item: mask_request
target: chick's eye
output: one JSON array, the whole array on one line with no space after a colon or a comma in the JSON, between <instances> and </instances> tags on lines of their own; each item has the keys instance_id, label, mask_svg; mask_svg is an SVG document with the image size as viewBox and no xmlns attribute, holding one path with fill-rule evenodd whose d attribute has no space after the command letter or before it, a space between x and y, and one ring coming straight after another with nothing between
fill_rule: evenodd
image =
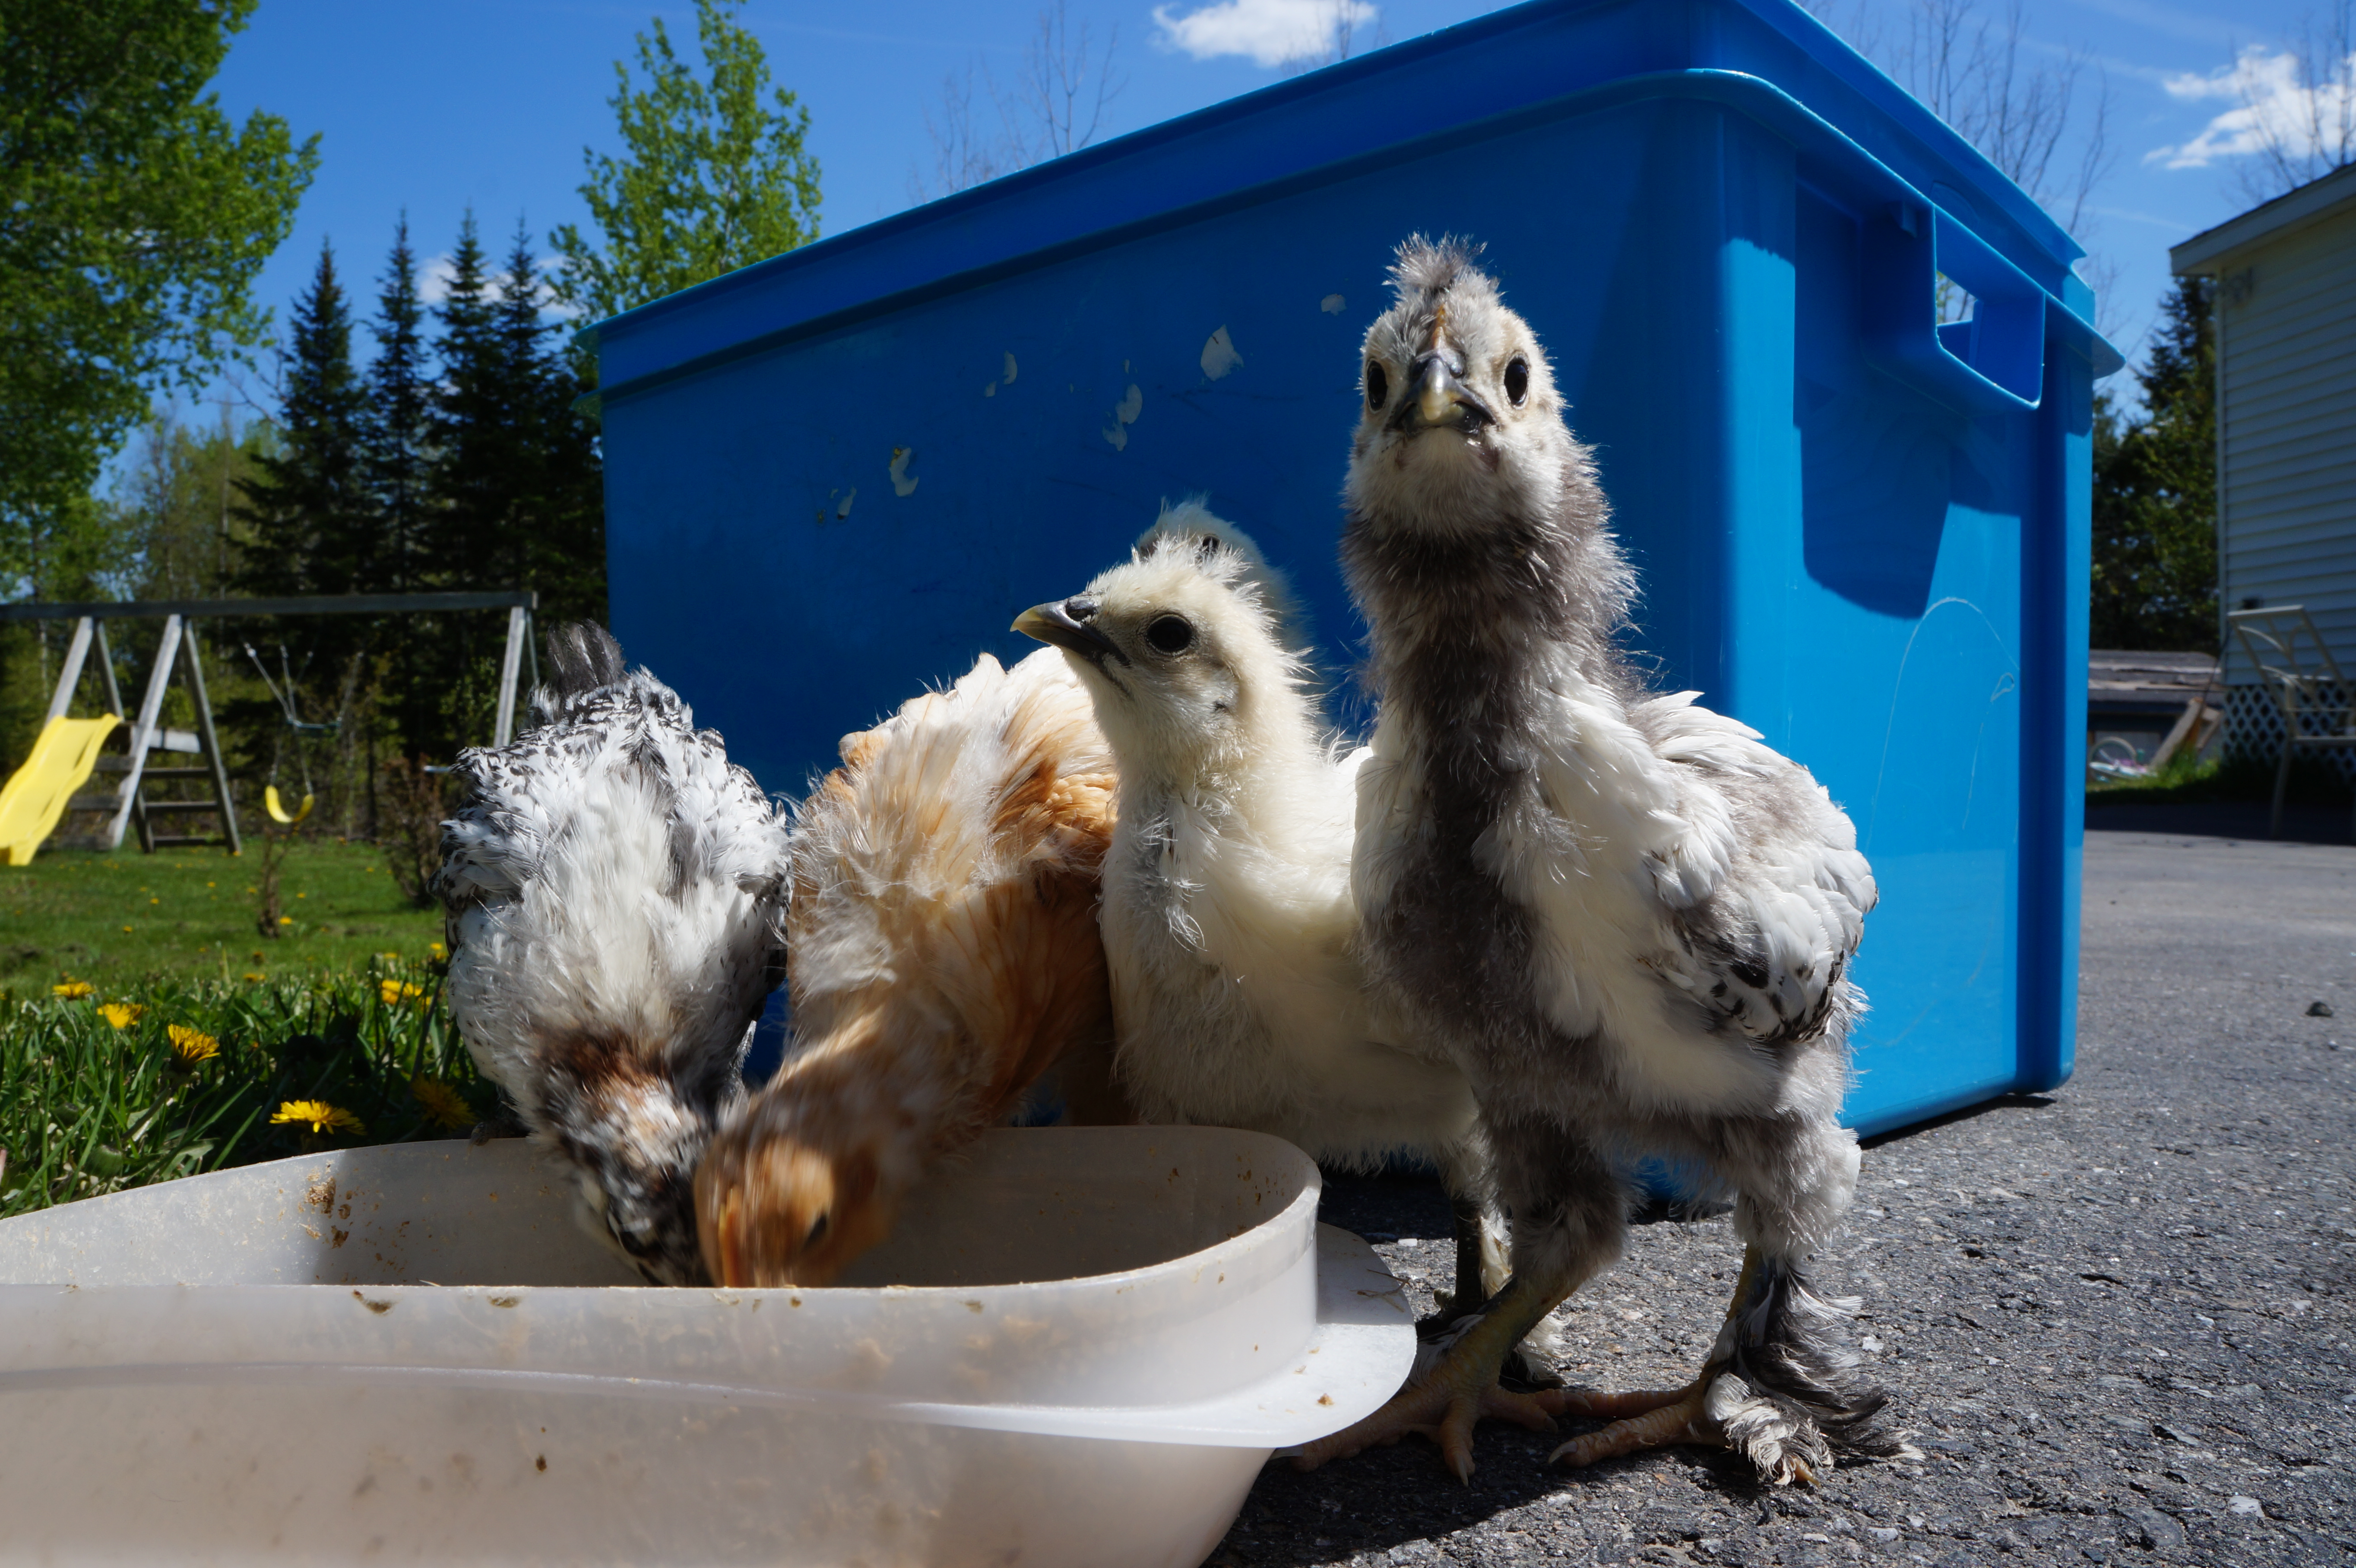
<instances>
[{"instance_id":1,"label":"chick's eye","mask_svg":"<svg viewBox=\"0 0 2356 1568\"><path fill-rule=\"evenodd\" d=\"M825 1237L830 1228L830 1215L822 1211L812 1222L803 1243L805 1250L816 1247Z\"/></svg>"},{"instance_id":2,"label":"chick's eye","mask_svg":"<svg viewBox=\"0 0 2356 1568\"><path fill-rule=\"evenodd\" d=\"M1148 644L1157 651L1166 655L1176 655L1187 649L1194 640L1194 630L1188 621L1175 614L1166 614L1156 619L1146 627L1144 635Z\"/></svg>"},{"instance_id":3,"label":"chick's eye","mask_svg":"<svg viewBox=\"0 0 2356 1568\"><path fill-rule=\"evenodd\" d=\"M1386 373L1378 362L1369 359L1365 371L1365 389L1367 406L1372 410L1380 410L1387 400L1387 380Z\"/></svg>"},{"instance_id":4,"label":"chick's eye","mask_svg":"<svg viewBox=\"0 0 2356 1568\"><path fill-rule=\"evenodd\" d=\"M1509 363L1505 373L1504 384L1511 403L1517 407L1525 403L1528 390L1529 375L1527 362L1518 355Z\"/></svg>"}]
</instances>

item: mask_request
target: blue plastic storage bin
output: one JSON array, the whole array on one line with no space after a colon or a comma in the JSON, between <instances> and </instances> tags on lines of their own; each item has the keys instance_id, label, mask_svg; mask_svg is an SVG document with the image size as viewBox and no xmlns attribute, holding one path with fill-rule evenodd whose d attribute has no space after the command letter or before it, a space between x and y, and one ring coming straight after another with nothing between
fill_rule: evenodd
<instances>
[{"instance_id":1,"label":"blue plastic storage bin","mask_svg":"<svg viewBox=\"0 0 2356 1568\"><path fill-rule=\"evenodd\" d=\"M2069 1075L2074 1027L2092 380L2119 362L2095 334L2072 240L1965 144L1798 8L1779 0L1540 1L1234 101L792 252L599 325L613 625L626 649L674 682L774 792L797 792L844 734L990 649L1009 659L1032 650L1005 628L1023 606L1076 590L1150 520L1159 501L1202 491L1292 573L1312 613L1326 672L1344 686L1361 635L1335 569L1339 486L1355 412L1356 351L1395 243L1412 230L1468 234L1547 347L1644 578L1641 638L1668 689L1693 687L1809 765L1852 814L1883 890L1857 970L1874 1004L1860 1034L1852 1123L1877 1131ZM1972 320L1941 326L1934 300L1944 274L1977 300Z\"/></svg>"}]
</instances>

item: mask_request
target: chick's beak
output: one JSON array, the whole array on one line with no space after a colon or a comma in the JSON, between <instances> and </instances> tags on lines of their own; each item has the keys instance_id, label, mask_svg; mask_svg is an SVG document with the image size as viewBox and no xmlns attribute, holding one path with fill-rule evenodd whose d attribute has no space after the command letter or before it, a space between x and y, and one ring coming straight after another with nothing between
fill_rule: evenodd
<instances>
[{"instance_id":1,"label":"chick's beak","mask_svg":"<svg viewBox=\"0 0 2356 1568\"><path fill-rule=\"evenodd\" d=\"M1101 667L1108 656L1127 665L1130 661L1093 622L1098 604L1087 595L1077 595L1066 600L1034 606L1015 619L1011 629L1042 642L1066 649Z\"/></svg>"},{"instance_id":2,"label":"chick's beak","mask_svg":"<svg viewBox=\"0 0 2356 1568\"><path fill-rule=\"evenodd\" d=\"M1410 382L1391 421L1394 426L1412 433L1426 429L1451 426L1468 434L1495 419L1484 402L1462 383L1463 361L1445 337L1435 333L1429 348L1413 364Z\"/></svg>"}]
</instances>

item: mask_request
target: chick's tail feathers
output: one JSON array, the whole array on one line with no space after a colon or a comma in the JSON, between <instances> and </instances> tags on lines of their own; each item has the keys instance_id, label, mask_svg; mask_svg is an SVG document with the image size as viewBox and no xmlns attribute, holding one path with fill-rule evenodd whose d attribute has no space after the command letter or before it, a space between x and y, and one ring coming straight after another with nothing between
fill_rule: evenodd
<instances>
[{"instance_id":1,"label":"chick's tail feathers","mask_svg":"<svg viewBox=\"0 0 2356 1568\"><path fill-rule=\"evenodd\" d=\"M1095 905L1113 817L1111 764L1087 696L1053 649L1005 669L987 656L952 688L914 699L883 724L842 741L844 764L819 784L795 818L789 940L796 1048L782 1069L716 1139L699 1181L698 1217L706 1253L725 1277L749 1284L815 1283L885 1233L901 1196L937 1161L1011 1115L1041 1075L1071 1051L1109 1051L1112 1008Z\"/></svg>"}]
</instances>

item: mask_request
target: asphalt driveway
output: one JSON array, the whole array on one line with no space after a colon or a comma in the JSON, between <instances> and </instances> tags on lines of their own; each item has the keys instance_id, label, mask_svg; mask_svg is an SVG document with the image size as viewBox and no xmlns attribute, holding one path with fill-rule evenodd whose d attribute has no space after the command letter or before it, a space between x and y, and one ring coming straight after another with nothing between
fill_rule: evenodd
<instances>
[{"instance_id":1,"label":"asphalt driveway","mask_svg":"<svg viewBox=\"0 0 2356 1568\"><path fill-rule=\"evenodd\" d=\"M1263 1474L1214 1564L1811 1563L2356 1563L2356 859L2341 812L2292 825L2315 843L2251 841L2241 817L2109 812L2087 836L2080 1040L2075 1080L2053 1094L2002 1102L1870 1144L1857 1211L1824 1274L1867 1300L1856 1330L1922 1458L1839 1468L1820 1490L1762 1491L1728 1456L1674 1448L1566 1474L1541 1464L1559 1437L1484 1424L1472 1486L1459 1487L1418 1440L1301 1476L1278 1463ZM1606 1387L1665 1386L1688 1377L1714 1331L1740 1253L1726 1220L1640 1225L1621 1266L1574 1301L1564 1328L1571 1378ZM1388 1178L1332 1183L1326 1217L1371 1237L1430 1309L1420 1275L1448 1278L1447 1209L1431 1183Z\"/></svg>"}]
</instances>

